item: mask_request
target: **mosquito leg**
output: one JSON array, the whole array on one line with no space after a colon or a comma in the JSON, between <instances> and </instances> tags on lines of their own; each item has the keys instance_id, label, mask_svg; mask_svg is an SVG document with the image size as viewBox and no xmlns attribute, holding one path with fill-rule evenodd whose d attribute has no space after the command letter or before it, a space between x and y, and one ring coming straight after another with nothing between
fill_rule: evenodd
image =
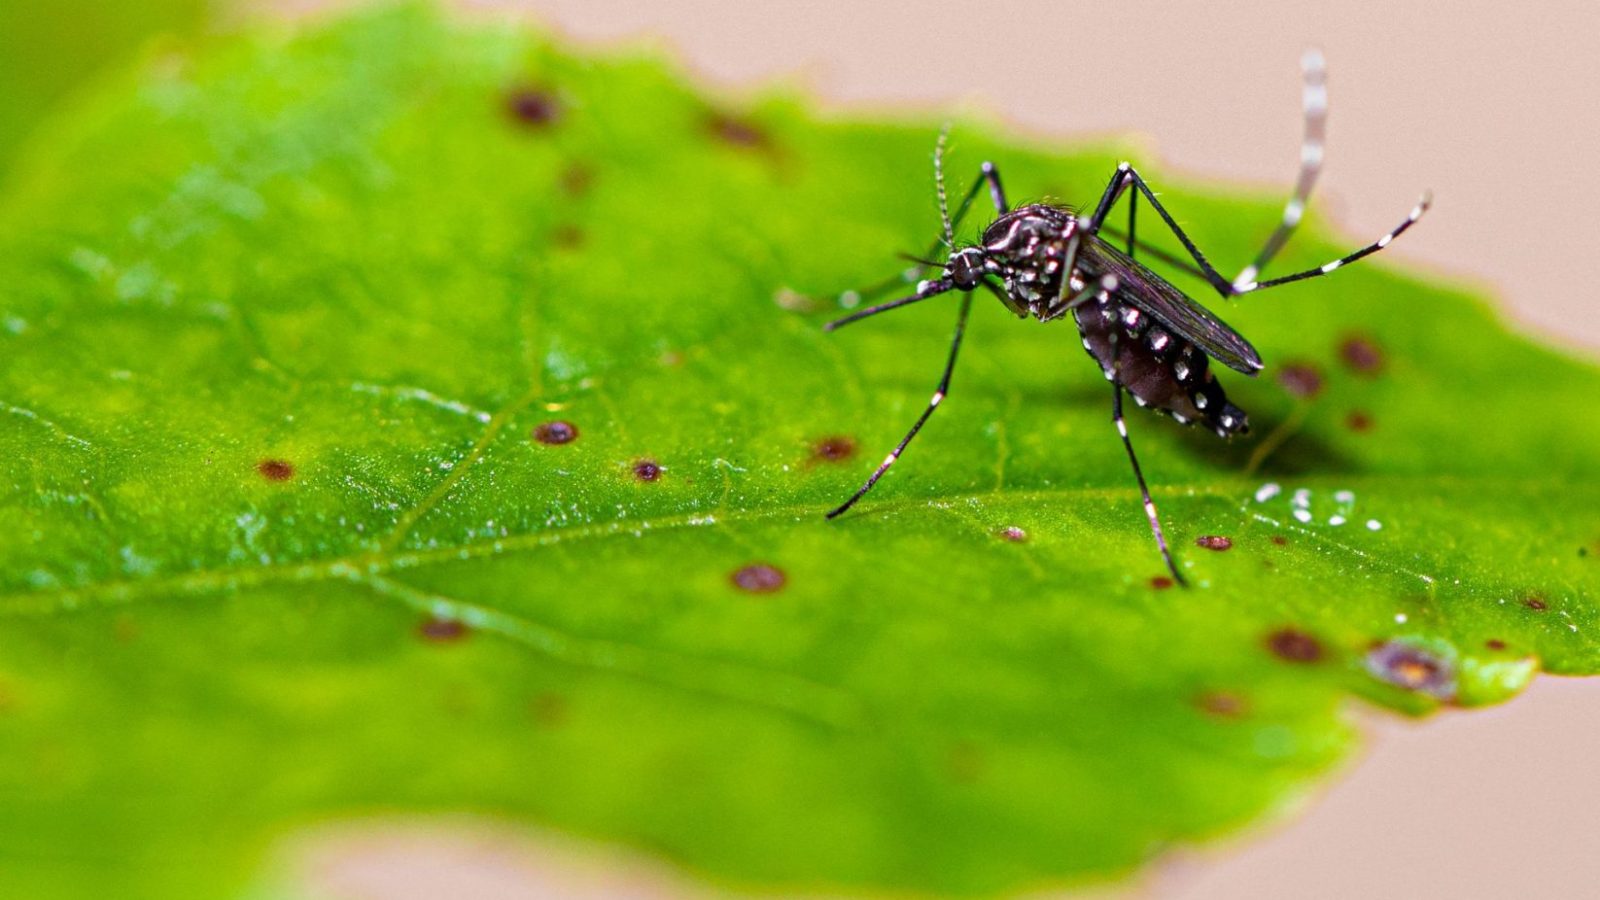
<instances>
[{"instance_id":1,"label":"mosquito leg","mask_svg":"<svg viewBox=\"0 0 1600 900\"><path fill-rule=\"evenodd\" d=\"M1131 441L1123 414L1122 400L1123 386L1113 380L1113 393L1112 419L1124 445L1140 490L1144 508L1151 529L1163 559L1174 579L1180 585L1187 586L1187 582L1176 566L1160 523L1157 511L1152 499Z\"/></svg>"},{"instance_id":2,"label":"mosquito leg","mask_svg":"<svg viewBox=\"0 0 1600 900\"><path fill-rule=\"evenodd\" d=\"M1256 257L1234 280L1234 287L1241 289L1256 281L1259 274L1285 244L1303 217L1307 200L1319 175L1323 160L1327 106L1326 73L1325 62L1320 51L1311 48L1302 57L1303 90L1302 95L1304 126L1300 157L1300 166L1293 193L1285 205L1279 225L1269 237Z\"/></svg>"},{"instance_id":3,"label":"mosquito leg","mask_svg":"<svg viewBox=\"0 0 1600 900\"><path fill-rule=\"evenodd\" d=\"M1134 245L1138 251L1163 263L1198 277L1204 278L1204 274L1189 260L1178 256L1142 241L1135 241ZM1105 225L1101 228L1099 233L1116 238L1127 238L1126 234L1120 230L1109 225Z\"/></svg>"},{"instance_id":4,"label":"mosquito leg","mask_svg":"<svg viewBox=\"0 0 1600 900\"><path fill-rule=\"evenodd\" d=\"M839 319L828 322L824 327L824 331L832 331L838 328L869 317L944 294L951 290L954 285L949 279L942 278L935 281L926 281L921 284L917 292L911 295L863 309Z\"/></svg>"},{"instance_id":5,"label":"mosquito leg","mask_svg":"<svg viewBox=\"0 0 1600 900\"><path fill-rule=\"evenodd\" d=\"M1413 225L1424 215L1431 205L1431 194L1425 192L1416 205L1399 225L1372 243L1321 266L1288 275L1234 287L1233 294L1239 295L1316 277L1325 276L1345 265L1363 258L1384 248Z\"/></svg>"},{"instance_id":6,"label":"mosquito leg","mask_svg":"<svg viewBox=\"0 0 1600 900\"><path fill-rule=\"evenodd\" d=\"M1129 258L1134 258L1137 250L1136 225L1138 198L1137 194L1129 196L1128 207L1128 233L1126 237L1126 251Z\"/></svg>"},{"instance_id":7,"label":"mosquito leg","mask_svg":"<svg viewBox=\"0 0 1600 900\"><path fill-rule=\"evenodd\" d=\"M1296 281L1328 274L1343 266L1383 249L1419 219L1431 205L1431 195L1425 194L1402 223L1376 241L1322 266L1265 281L1236 285L1224 278L1206 258L1160 202L1145 181L1129 163L1122 163L1108 186L1094 215L1084 226L1091 233L1097 233L1111 207L1125 189L1131 186L1144 196L1166 225L1184 246L1200 270L1200 274L1224 297L1228 298Z\"/></svg>"},{"instance_id":8,"label":"mosquito leg","mask_svg":"<svg viewBox=\"0 0 1600 900\"><path fill-rule=\"evenodd\" d=\"M956 327L942 377L926 408L909 431L860 488L845 502L827 514L827 518L832 519L847 511L870 490L900 456L943 400L947 394L964 333L972 299L972 293L967 292L963 294Z\"/></svg>"}]
</instances>

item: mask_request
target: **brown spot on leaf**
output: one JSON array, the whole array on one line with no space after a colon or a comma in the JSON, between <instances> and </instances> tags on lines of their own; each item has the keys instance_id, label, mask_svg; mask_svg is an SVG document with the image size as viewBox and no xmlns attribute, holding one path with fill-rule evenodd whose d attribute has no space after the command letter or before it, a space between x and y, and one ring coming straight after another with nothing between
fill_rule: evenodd
<instances>
[{"instance_id":1,"label":"brown spot on leaf","mask_svg":"<svg viewBox=\"0 0 1600 900\"><path fill-rule=\"evenodd\" d=\"M541 727L552 728L562 725L566 720L568 711L566 698L558 693L546 691L535 695L529 703L529 713L535 723Z\"/></svg>"},{"instance_id":2,"label":"brown spot on leaf","mask_svg":"<svg viewBox=\"0 0 1600 900\"><path fill-rule=\"evenodd\" d=\"M1384 354L1377 344L1365 335L1348 335L1341 340L1338 350L1341 359L1349 369L1358 374L1370 376L1377 374L1382 368L1384 363Z\"/></svg>"},{"instance_id":3,"label":"brown spot on leaf","mask_svg":"<svg viewBox=\"0 0 1600 900\"><path fill-rule=\"evenodd\" d=\"M560 116L562 111L561 104L554 94L545 89L528 86L514 88L507 93L505 103L507 111L515 121L532 129L544 129L553 124Z\"/></svg>"},{"instance_id":4,"label":"brown spot on leaf","mask_svg":"<svg viewBox=\"0 0 1600 900\"><path fill-rule=\"evenodd\" d=\"M577 439L579 433L577 427L568 421L556 420L537 425L533 430L532 435L535 440L545 445L560 445L569 443Z\"/></svg>"},{"instance_id":5,"label":"brown spot on leaf","mask_svg":"<svg viewBox=\"0 0 1600 900\"><path fill-rule=\"evenodd\" d=\"M136 640L140 634L139 626L130 615L119 615L115 620L113 626L113 633L116 640L122 643L130 643Z\"/></svg>"},{"instance_id":6,"label":"brown spot on leaf","mask_svg":"<svg viewBox=\"0 0 1600 900\"><path fill-rule=\"evenodd\" d=\"M753 563L736 570L731 577L732 583L741 590L752 593L773 593L783 588L786 583L786 576L779 568L766 563Z\"/></svg>"},{"instance_id":7,"label":"brown spot on leaf","mask_svg":"<svg viewBox=\"0 0 1600 900\"><path fill-rule=\"evenodd\" d=\"M280 459L263 459L256 464L256 470L260 476L270 481L282 482L290 480L295 475L295 467L291 462Z\"/></svg>"},{"instance_id":8,"label":"brown spot on leaf","mask_svg":"<svg viewBox=\"0 0 1600 900\"><path fill-rule=\"evenodd\" d=\"M1196 545L1202 548L1220 552L1228 550L1233 546L1232 540L1228 537L1216 535L1202 535L1195 540Z\"/></svg>"},{"instance_id":9,"label":"brown spot on leaf","mask_svg":"<svg viewBox=\"0 0 1600 900\"><path fill-rule=\"evenodd\" d=\"M734 146L758 150L771 149L771 136L756 124L725 112L715 111L706 115L705 126L707 132L717 139Z\"/></svg>"},{"instance_id":10,"label":"brown spot on leaf","mask_svg":"<svg viewBox=\"0 0 1600 900\"><path fill-rule=\"evenodd\" d=\"M5 682L0 681L0 715L6 714L16 708L17 702L15 693L12 690Z\"/></svg>"},{"instance_id":11,"label":"brown spot on leaf","mask_svg":"<svg viewBox=\"0 0 1600 900\"><path fill-rule=\"evenodd\" d=\"M1266 639L1266 645L1269 650L1283 660L1299 663L1313 663L1322 659L1324 652L1322 645L1314 636L1292 628L1283 628L1270 633Z\"/></svg>"},{"instance_id":12,"label":"brown spot on leaf","mask_svg":"<svg viewBox=\"0 0 1600 900\"><path fill-rule=\"evenodd\" d=\"M1523 602L1524 606L1536 612L1541 612L1548 609L1548 605L1543 598L1536 596L1527 597Z\"/></svg>"},{"instance_id":13,"label":"brown spot on leaf","mask_svg":"<svg viewBox=\"0 0 1600 900\"><path fill-rule=\"evenodd\" d=\"M1287 538L1282 535L1273 535L1270 539L1271 543L1278 546L1286 546L1288 542Z\"/></svg>"},{"instance_id":14,"label":"brown spot on leaf","mask_svg":"<svg viewBox=\"0 0 1600 900\"><path fill-rule=\"evenodd\" d=\"M1346 417L1345 424L1351 430L1358 433L1365 433L1370 431L1374 424L1372 416L1363 410L1352 410Z\"/></svg>"},{"instance_id":15,"label":"brown spot on leaf","mask_svg":"<svg viewBox=\"0 0 1600 900\"><path fill-rule=\"evenodd\" d=\"M562 249L578 249L585 243L586 235L578 225L568 223L556 226L552 231L550 238L553 245Z\"/></svg>"},{"instance_id":16,"label":"brown spot on leaf","mask_svg":"<svg viewBox=\"0 0 1600 900\"><path fill-rule=\"evenodd\" d=\"M834 435L822 438L814 444L812 455L815 460L829 462L837 462L850 459L856 453L857 447L856 441L848 436Z\"/></svg>"},{"instance_id":17,"label":"brown spot on leaf","mask_svg":"<svg viewBox=\"0 0 1600 900\"><path fill-rule=\"evenodd\" d=\"M1151 578L1149 583L1151 588L1155 590L1166 590L1175 586L1175 582L1170 576L1156 576Z\"/></svg>"},{"instance_id":18,"label":"brown spot on leaf","mask_svg":"<svg viewBox=\"0 0 1600 900\"><path fill-rule=\"evenodd\" d=\"M1369 671L1378 678L1407 690L1423 693L1444 700L1452 699L1456 691L1454 674L1448 662L1421 648L1397 641L1386 641L1375 646L1366 654L1366 664Z\"/></svg>"},{"instance_id":19,"label":"brown spot on leaf","mask_svg":"<svg viewBox=\"0 0 1600 900\"><path fill-rule=\"evenodd\" d=\"M1506 649L1507 645L1505 641L1500 639L1495 638L1485 641L1486 648L1493 651L1500 651Z\"/></svg>"},{"instance_id":20,"label":"brown spot on leaf","mask_svg":"<svg viewBox=\"0 0 1600 900\"><path fill-rule=\"evenodd\" d=\"M1291 363L1279 368L1277 379L1288 393L1298 398L1309 399L1316 396L1323 388L1323 379L1318 369L1308 363Z\"/></svg>"},{"instance_id":21,"label":"brown spot on leaf","mask_svg":"<svg viewBox=\"0 0 1600 900\"><path fill-rule=\"evenodd\" d=\"M1195 705L1207 714L1220 718L1235 719L1242 717L1248 713L1248 704L1244 697L1236 693L1227 691L1206 691L1195 698Z\"/></svg>"},{"instance_id":22,"label":"brown spot on leaf","mask_svg":"<svg viewBox=\"0 0 1600 900\"><path fill-rule=\"evenodd\" d=\"M1028 535L1026 531L1018 526L1012 525L1000 529L996 534L1003 540L1015 543L1022 543L1028 541Z\"/></svg>"},{"instance_id":23,"label":"brown spot on leaf","mask_svg":"<svg viewBox=\"0 0 1600 900\"><path fill-rule=\"evenodd\" d=\"M468 636L470 630L466 624L457 619L434 616L428 616L418 627L418 636L427 641L437 643L450 643L462 640Z\"/></svg>"},{"instance_id":24,"label":"brown spot on leaf","mask_svg":"<svg viewBox=\"0 0 1600 900\"><path fill-rule=\"evenodd\" d=\"M983 755L977 746L967 741L961 741L951 747L947 760L948 769L952 778L958 782L970 784L978 780L983 775L984 763Z\"/></svg>"},{"instance_id":25,"label":"brown spot on leaf","mask_svg":"<svg viewBox=\"0 0 1600 900\"><path fill-rule=\"evenodd\" d=\"M655 482L661 477L662 469L656 461L646 458L635 461L632 466L633 475L638 480L644 482Z\"/></svg>"},{"instance_id":26,"label":"brown spot on leaf","mask_svg":"<svg viewBox=\"0 0 1600 900\"><path fill-rule=\"evenodd\" d=\"M568 165L560 174L558 178L558 188L567 195L573 197L579 197L587 195L592 188L595 178L594 170L590 166L576 162Z\"/></svg>"}]
</instances>

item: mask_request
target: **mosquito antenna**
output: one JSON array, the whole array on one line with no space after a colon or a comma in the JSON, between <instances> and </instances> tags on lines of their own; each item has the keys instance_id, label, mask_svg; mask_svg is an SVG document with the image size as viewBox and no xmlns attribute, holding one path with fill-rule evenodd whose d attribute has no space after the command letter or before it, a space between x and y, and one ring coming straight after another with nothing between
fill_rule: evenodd
<instances>
[{"instance_id":1,"label":"mosquito antenna","mask_svg":"<svg viewBox=\"0 0 1600 900\"><path fill-rule=\"evenodd\" d=\"M953 225L949 214L943 166L943 159L951 124L946 123L939 135L934 156L934 161L937 195L944 232L944 242L949 249L954 250Z\"/></svg>"}]
</instances>

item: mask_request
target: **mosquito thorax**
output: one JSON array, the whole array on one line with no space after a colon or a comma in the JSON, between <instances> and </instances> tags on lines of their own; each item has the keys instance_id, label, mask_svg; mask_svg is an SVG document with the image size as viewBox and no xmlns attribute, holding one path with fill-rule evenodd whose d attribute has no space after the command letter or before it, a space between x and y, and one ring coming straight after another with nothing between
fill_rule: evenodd
<instances>
[{"instance_id":1,"label":"mosquito thorax","mask_svg":"<svg viewBox=\"0 0 1600 900\"><path fill-rule=\"evenodd\" d=\"M1070 209L1043 204L1029 204L998 217L985 231L982 243L991 271L1003 279L1005 291L1017 305L1037 311L1061 294L1063 271L1078 225L1078 218Z\"/></svg>"}]
</instances>

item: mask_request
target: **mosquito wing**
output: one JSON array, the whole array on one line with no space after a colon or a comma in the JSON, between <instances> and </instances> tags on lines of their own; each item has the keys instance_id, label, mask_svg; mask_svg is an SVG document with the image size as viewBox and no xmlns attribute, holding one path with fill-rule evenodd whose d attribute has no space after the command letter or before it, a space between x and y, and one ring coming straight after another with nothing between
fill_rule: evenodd
<instances>
[{"instance_id":1,"label":"mosquito wing","mask_svg":"<svg viewBox=\"0 0 1600 900\"><path fill-rule=\"evenodd\" d=\"M1264 367L1259 354L1248 341L1216 316L1158 274L1095 235L1088 235L1079 251L1078 265L1090 279L1113 275L1119 283L1118 293L1123 300L1136 306L1180 337L1191 342L1212 358L1237 371L1253 376Z\"/></svg>"}]
</instances>

